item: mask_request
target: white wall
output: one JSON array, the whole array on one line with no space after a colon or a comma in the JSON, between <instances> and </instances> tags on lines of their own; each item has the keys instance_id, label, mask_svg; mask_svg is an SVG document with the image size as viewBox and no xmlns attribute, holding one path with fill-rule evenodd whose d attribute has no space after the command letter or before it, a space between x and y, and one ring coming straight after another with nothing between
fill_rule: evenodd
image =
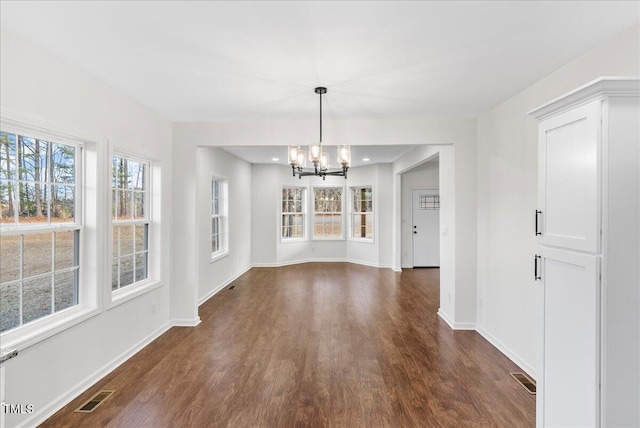
<instances>
[{"instance_id":1,"label":"white wall","mask_svg":"<svg viewBox=\"0 0 640 428\"><path fill-rule=\"evenodd\" d=\"M251 164L219 148L198 148L196 152L198 189L196 214L198 218L196 235L198 239L198 300L200 304L210 297L241 274L250 268L253 194L251 172ZM223 178L227 180L228 226L228 255L211 262L211 182L213 177Z\"/></svg>"},{"instance_id":2,"label":"white wall","mask_svg":"<svg viewBox=\"0 0 640 428\"><path fill-rule=\"evenodd\" d=\"M413 199L412 189L423 187L439 187L439 162L437 160L426 162L406 172L401 176L402 200L402 215L401 222L402 238L401 259L403 268L412 268L413 264L412 209L412 197Z\"/></svg>"},{"instance_id":3,"label":"white wall","mask_svg":"<svg viewBox=\"0 0 640 428\"><path fill-rule=\"evenodd\" d=\"M640 75L640 26L631 28L571 62L532 86L479 117L478 124L478 329L482 333L530 374L535 376L537 344L536 315L535 309L537 284L533 279L532 267L536 244L533 220L537 202L537 123L527 112L600 76L613 75Z\"/></svg>"},{"instance_id":4,"label":"white wall","mask_svg":"<svg viewBox=\"0 0 640 428\"><path fill-rule=\"evenodd\" d=\"M7 427L22 424L33 425L84 390L91 383L97 380L116 364L169 327L169 301L171 198L171 159L172 127L169 121L131 101L77 70L64 64L22 40L6 32L2 32L0 54L0 85L2 92L0 99L0 113L2 117L72 135L95 143L101 159L97 169L109 175L106 141L160 162L162 174L160 193L162 200L161 212L155 214L161 218L160 240L162 259L161 279L163 286L109 310L101 300L100 314L92 318L26 349L20 349L17 357L6 362L6 401L12 403L33 404L36 412L32 415L6 414ZM104 225L99 236L106 236L108 212L98 213L98 225ZM110 279L103 275L97 279L99 290L111 290ZM106 207L109 195L105 185L99 206ZM97 258L99 271L108 273L109 266L102 266L102 259ZM99 255L105 258L106 250L101 247ZM156 313L152 315L151 303L156 305ZM103 184L109 183L105 176Z\"/></svg>"}]
</instances>

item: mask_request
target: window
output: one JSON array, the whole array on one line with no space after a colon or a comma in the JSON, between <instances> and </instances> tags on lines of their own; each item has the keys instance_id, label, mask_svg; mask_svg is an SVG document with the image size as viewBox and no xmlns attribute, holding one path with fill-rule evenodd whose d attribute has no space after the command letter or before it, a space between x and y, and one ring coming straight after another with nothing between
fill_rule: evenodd
<instances>
[{"instance_id":1,"label":"window","mask_svg":"<svg viewBox=\"0 0 640 428\"><path fill-rule=\"evenodd\" d=\"M351 189L352 193L351 222L351 238L372 240L374 231L373 224L374 219L373 212L373 197L372 186L367 187L355 187Z\"/></svg>"},{"instance_id":2,"label":"window","mask_svg":"<svg viewBox=\"0 0 640 428\"><path fill-rule=\"evenodd\" d=\"M227 246L227 203L226 199L227 183L224 179L214 177L212 180L211 191L211 255L214 260L228 253Z\"/></svg>"},{"instance_id":3,"label":"window","mask_svg":"<svg viewBox=\"0 0 640 428\"><path fill-rule=\"evenodd\" d=\"M305 239L305 188L295 187L284 187L282 190L282 213L281 236L283 240Z\"/></svg>"},{"instance_id":4,"label":"window","mask_svg":"<svg viewBox=\"0 0 640 428\"><path fill-rule=\"evenodd\" d=\"M314 198L313 235L313 239L343 239L343 228L342 201L343 187L322 187L322 188L313 188Z\"/></svg>"},{"instance_id":5,"label":"window","mask_svg":"<svg viewBox=\"0 0 640 428\"><path fill-rule=\"evenodd\" d=\"M150 162L137 160L115 154L112 158L112 178L111 182L112 194L112 290L115 291L139 282L148 277L149 229L149 178Z\"/></svg>"},{"instance_id":6,"label":"window","mask_svg":"<svg viewBox=\"0 0 640 428\"><path fill-rule=\"evenodd\" d=\"M81 195L80 166L82 146L46 136L35 136L28 132L0 132L0 333L7 332L79 305L80 279L80 242L82 230L79 199Z\"/></svg>"}]
</instances>

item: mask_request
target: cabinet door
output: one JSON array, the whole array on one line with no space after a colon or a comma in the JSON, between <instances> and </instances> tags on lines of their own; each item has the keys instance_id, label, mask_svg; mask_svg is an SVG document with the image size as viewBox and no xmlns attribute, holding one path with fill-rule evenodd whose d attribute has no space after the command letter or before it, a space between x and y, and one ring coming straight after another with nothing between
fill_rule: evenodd
<instances>
[{"instance_id":1,"label":"cabinet door","mask_svg":"<svg viewBox=\"0 0 640 428\"><path fill-rule=\"evenodd\" d=\"M598 100L555 116L540 123L539 128L539 203L541 212L541 244L596 253L599 252L600 231L601 130L601 101Z\"/></svg>"},{"instance_id":2,"label":"cabinet door","mask_svg":"<svg viewBox=\"0 0 640 428\"><path fill-rule=\"evenodd\" d=\"M539 364L537 405L538 409L538 426L551 427L594 427L599 425L599 298L600 294L599 265L600 257L547 248L542 248L541 253L542 299L542 344Z\"/></svg>"}]
</instances>

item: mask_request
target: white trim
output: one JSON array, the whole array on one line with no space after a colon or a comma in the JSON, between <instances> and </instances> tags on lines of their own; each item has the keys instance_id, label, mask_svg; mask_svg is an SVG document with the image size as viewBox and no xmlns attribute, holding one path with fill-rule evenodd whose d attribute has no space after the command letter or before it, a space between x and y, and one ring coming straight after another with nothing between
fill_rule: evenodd
<instances>
[{"instance_id":1,"label":"white trim","mask_svg":"<svg viewBox=\"0 0 640 428\"><path fill-rule=\"evenodd\" d=\"M36 326L45 325L44 326L31 331L20 330L18 335L20 337L12 340L11 336L7 337L2 337L2 347L4 351L16 349L21 351L49 338L89 319L103 312L98 308L83 308L77 305L34 321L33 322ZM5 334L13 331L9 330ZM42 319L44 321L39 323Z\"/></svg>"},{"instance_id":2,"label":"white trim","mask_svg":"<svg viewBox=\"0 0 640 428\"><path fill-rule=\"evenodd\" d=\"M195 317L197 318L189 319L175 319L170 322L171 327L195 327L201 323L201 320L199 316Z\"/></svg>"},{"instance_id":3,"label":"white trim","mask_svg":"<svg viewBox=\"0 0 640 428\"><path fill-rule=\"evenodd\" d=\"M299 264L310 263L348 263L383 269L391 269L397 272L401 270L394 270L391 265L376 264L376 263L344 258L306 258L304 259L300 259L283 262L259 263L254 263L250 266L259 268L264 267L280 267Z\"/></svg>"},{"instance_id":4,"label":"white trim","mask_svg":"<svg viewBox=\"0 0 640 428\"><path fill-rule=\"evenodd\" d=\"M138 282L111 292L112 292L112 298L107 308L108 311L113 308L138 297L149 292L161 287L163 282L148 278Z\"/></svg>"},{"instance_id":5,"label":"white trim","mask_svg":"<svg viewBox=\"0 0 640 428\"><path fill-rule=\"evenodd\" d=\"M514 352L491 334L481 326L477 325L475 330L503 354L528 374L532 379L536 380L536 372L534 368L530 366L521 358Z\"/></svg>"},{"instance_id":6,"label":"white trim","mask_svg":"<svg viewBox=\"0 0 640 428\"><path fill-rule=\"evenodd\" d=\"M252 266L249 265L238 273L222 283L216 287L204 296L198 300L198 306L200 306L232 282L234 281L242 275L250 270Z\"/></svg>"},{"instance_id":7,"label":"white trim","mask_svg":"<svg viewBox=\"0 0 640 428\"><path fill-rule=\"evenodd\" d=\"M475 331L477 326L476 327L476 323L462 322L454 322L447 314L443 312L441 308L439 308L437 314L440 318L446 322L452 330L471 331Z\"/></svg>"},{"instance_id":8,"label":"white trim","mask_svg":"<svg viewBox=\"0 0 640 428\"><path fill-rule=\"evenodd\" d=\"M168 322L147 336L120 355L94 372L94 373L58 398L52 401L40 409L30 417L17 426L22 427L38 426L77 397L99 381L124 363L130 358L145 347L170 329L174 324Z\"/></svg>"}]
</instances>

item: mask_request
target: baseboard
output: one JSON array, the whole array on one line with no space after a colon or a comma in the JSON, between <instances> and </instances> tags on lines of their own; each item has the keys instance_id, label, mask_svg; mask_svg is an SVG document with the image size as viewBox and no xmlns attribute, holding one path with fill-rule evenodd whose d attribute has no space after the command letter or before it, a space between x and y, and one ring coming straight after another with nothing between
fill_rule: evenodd
<instances>
[{"instance_id":1,"label":"baseboard","mask_svg":"<svg viewBox=\"0 0 640 428\"><path fill-rule=\"evenodd\" d=\"M282 267L292 265L308 263L348 263L384 269L384 268L393 269L391 265L385 265L369 262L362 261L353 259L341 258L307 258L305 259L300 259L283 262L261 263L252 263L251 267Z\"/></svg>"},{"instance_id":2,"label":"baseboard","mask_svg":"<svg viewBox=\"0 0 640 428\"><path fill-rule=\"evenodd\" d=\"M167 331L172 327L172 323L168 322L155 331L144 338L119 356L96 371L86 379L68 391L59 398L50 403L17 426L19 427L29 427L38 426L96 383L117 368L142 349Z\"/></svg>"},{"instance_id":3,"label":"baseboard","mask_svg":"<svg viewBox=\"0 0 640 428\"><path fill-rule=\"evenodd\" d=\"M238 278L252 268L252 265L249 265L238 273L222 283L217 287L212 290L203 297L198 300L198 306L200 306L216 294Z\"/></svg>"},{"instance_id":4,"label":"baseboard","mask_svg":"<svg viewBox=\"0 0 640 428\"><path fill-rule=\"evenodd\" d=\"M197 318L191 319L175 319L171 321L171 327L194 327L200 324L201 320L199 316L195 317Z\"/></svg>"},{"instance_id":5,"label":"baseboard","mask_svg":"<svg viewBox=\"0 0 640 428\"><path fill-rule=\"evenodd\" d=\"M528 374L531 378L536 379L536 373L534 369L526 363L515 353L492 335L487 331L478 325L476 327L476 331L495 347Z\"/></svg>"},{"instance_id":6,"label":"baseboard","mask_svg":"<svg viewBox=\"0 0 640 428\"><path fill-rule=\"evenodd\" d=\"M466 330L464 331L472 330L476 330L476 324L467 322L455 322L439 308L437 313L439 317L445 321L453 330Z\"/></svg>"}]
</instances>

